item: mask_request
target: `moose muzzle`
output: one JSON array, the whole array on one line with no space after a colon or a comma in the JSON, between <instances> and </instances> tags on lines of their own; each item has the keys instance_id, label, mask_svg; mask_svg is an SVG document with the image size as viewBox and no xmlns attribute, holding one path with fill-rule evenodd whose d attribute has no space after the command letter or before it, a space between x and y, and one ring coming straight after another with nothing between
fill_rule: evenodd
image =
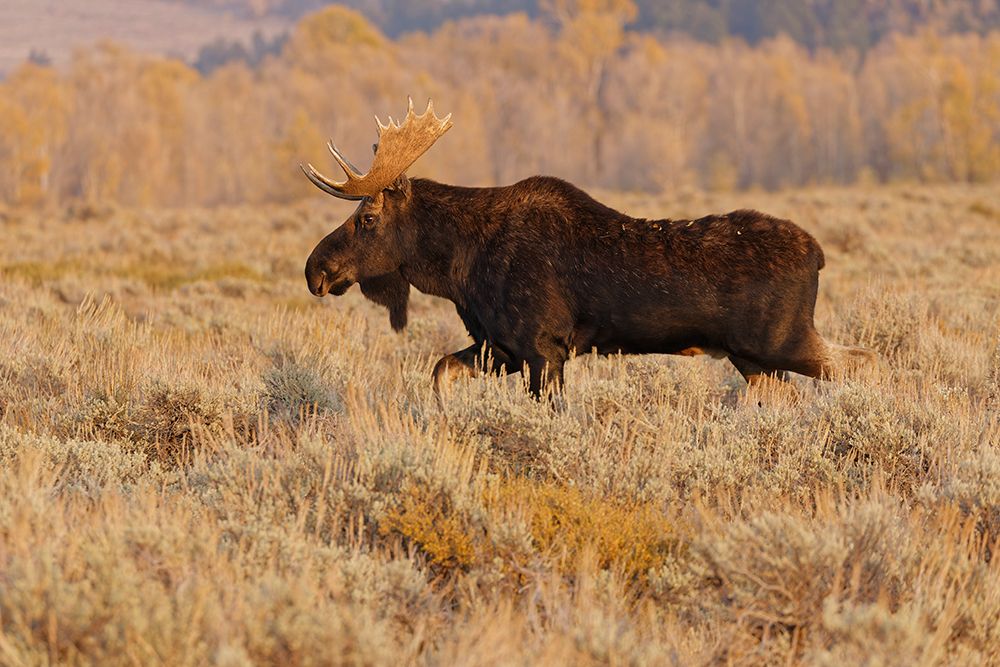
<instances>
[{"instance_id":1,"label":"moose muzzle","mask_svg":"<svg viewBox=\"0 0 1000 667\"><path fill-rule=\"evenodd\" d=\"M325 296L329 291L329 284L326 271L310 272L307 268L306 273L307 283L310 291L314 296L321 297Z\"/></svg>"},{"instance_id":2,"label":"moose muzzle","mask_svg":"<svg viewBox=\"0 0 1000 667\"><path fill-rule=\"evenodd\" d=\"M341 278L324 270L310 271L307 267L306 274L307 283L311 293L318 297L323 297L329 293L335 296L342 296L354 284L353 280Z\"/></svg>"}]
</instances>

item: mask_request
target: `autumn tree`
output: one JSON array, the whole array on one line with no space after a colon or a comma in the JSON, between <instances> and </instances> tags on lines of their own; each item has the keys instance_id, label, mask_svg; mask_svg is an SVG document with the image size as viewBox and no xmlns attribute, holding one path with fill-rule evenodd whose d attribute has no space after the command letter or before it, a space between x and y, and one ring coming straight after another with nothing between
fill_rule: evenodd
<instances>
[{"instance_id":1,"label":"autumn tree","mask_svg":"<svg viewBox=\"0 0 1000 667\"><path fill-rule=\"evenodd\" d=\"M68 126L69 101L67 92L54 69L29 63L18 69L0 88L0 127L4 128L0 138L0 183L6 181L6 185L0 185L0 196L17 203L37 203L52 195L52 171L60 148L65 140Z\"/></svg>"},{"instance_id":2,"label":"autumn tree","mask_svg":"<svg viewBox=\"0 0 1000 667\"><path fill-rule=\"evenodd\" d=\"M605 144L610 128L611 104L608 97L609 65L625 41L625 26L637 16L637 8L631 0L543 0L541 6L544 12L555 20L559 27L558 47L565 72L569 75L571 90L578 104L581 119L588 127L591 137L592 182L599 184L605 173Z\"/></svg>"}]
</instances>

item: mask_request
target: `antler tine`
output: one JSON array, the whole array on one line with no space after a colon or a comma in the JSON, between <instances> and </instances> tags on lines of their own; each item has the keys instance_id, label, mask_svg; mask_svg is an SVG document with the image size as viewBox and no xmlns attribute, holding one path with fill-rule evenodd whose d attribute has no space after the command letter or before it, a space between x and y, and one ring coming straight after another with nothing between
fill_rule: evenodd
<instances>
[{"instance_id":1,"label":"antler tine","mask_svg":"<svg viewBox=\"0 0 1000 667\"><path fill-rule=\"evenodd\" d=\"M309 180L316 186L328 194L341 199L356 201L364 198L364 195L355 195L342 192L339 188L340 184L335 183L316 170L312 165L307 163L306 167L300 164L300 168Z\"/></svg>"},{"instance_id":2,"label":"antler tine","mask_svg":"<svg viewBox=\"0 0 1000 667\"><path fill-rule=\"evenodd\" d=\"M327 145L329 150L335 159L347 175L349 180L354 179L361 178L361 171L348 160L343 155L336 147L333 141L331 139Z\"/></svg>"}]
</instances>

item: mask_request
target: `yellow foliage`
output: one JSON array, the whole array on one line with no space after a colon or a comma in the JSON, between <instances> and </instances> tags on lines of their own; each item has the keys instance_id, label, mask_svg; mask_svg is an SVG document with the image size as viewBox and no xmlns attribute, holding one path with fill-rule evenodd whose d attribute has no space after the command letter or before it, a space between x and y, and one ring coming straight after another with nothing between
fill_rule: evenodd
<instances>
[{"instance_id":1,"label":"yellow foliage","mask_svg":"<svg viewBox=\"0 0 1000 667\"><path fill-rule=\"evenodd\" d=\"M290 58L300 64L310 64L320 66L329 60L341 59L340 66L351 66L359 48L383 48L387 39L360 12L337 5L332 5L315 12L302 19L291 36L286 52Z\"/></svg>"},{"instance_id":2,"label":"yellow foliage","mask_svg":"<svg viewBox=\"0 0 1000 667\"><path fill-rule=\"evenodd\" d=\"M522 478L514 478L500 485L493 500L497 507L517 508L526 515L536 550L544 554L551 555L569 571L587 549L595 549L599 567L616 569L630 577L642 576L649 570L660 566L678 551L679 541L675 526L660 509L649 503L620 502L566 485L542 483Z\"/></svg>"},{"instance_id":3,"label":"yellow foliage","mask_svg":"<svg viewBox=\"0 0 1000 667\"><path fill-rule=\"evenodd\" d=\"M614 17L620 22L624 23L634 20L639 13L633 0L544 0L539 4L542 10L561 20L571 20L585 14L601 14Z\"/></svg>"},{"instance_id":4,"label":"yellow foliage","mask_svg":"<svg viewBox=\"0 0 1000 667\"><path fill-rule=\"evenodd\" d=\"M299 198L310 193L311 184L301 177L298 165L307 161L303 156L316 154L323 149L326 140L310 119L308 114L300 108L292 117L284 134L279 141L275 142L274 151L276 159L274 198L278 200Z\"/></svg>"},{"instance_id":5,"label":"yellow foliage","mask_svg":"<svg viewBox=\"0 0 1000 667\"><path fill-rule=\"evenodd\" d=\"M433 562L441 566L467 568L476 561L476 551L469 520L456 511L448 495L440 491L430 492L424 487L411 483L402 492L402 500L399 506L391 510L378 527L383 535L397 532L420 546Z\"/></svg>"},{"instance_id":6,"label":"yellow foliage","mask_svg":"<svg viewBox=\"0 0 1000 667\"><path fill-rule=\"evenodd\" d=\"M26 65L17 71L6 84L0 86L0 149L0 198L19 204L36 204L44 198L48 175L52 165L51 154L62 137L64 126L64 103L53 76L41 67Z\"/></svg>"},{"instance_id":7,"label":"yellow foliage","mask_svg":"<svg viewBox=\"0 0 1000 667\"><path fill-rule=\"evenodd\" d=\"M567 486L514 477L483 489L478 509L485 513L486 519L474 517L470 510L458 508L447 492L411 483L403 489L401 502L379 523L381 534L397 533L417 544L438 566L467 568L491 563L497 558L515 558L521 566L534 555L550 559L565 573L572 573L583 555L591 550L596 553L598 567L614 569L629 578L642 577L650 570L660 567L683 549L676 528L661 510L648 503L620 502ZM497 548L490 527L503 524L510 517L518 517L525 522L531 537L533 554L511 554Z\"/></svg>"}]
</instances>

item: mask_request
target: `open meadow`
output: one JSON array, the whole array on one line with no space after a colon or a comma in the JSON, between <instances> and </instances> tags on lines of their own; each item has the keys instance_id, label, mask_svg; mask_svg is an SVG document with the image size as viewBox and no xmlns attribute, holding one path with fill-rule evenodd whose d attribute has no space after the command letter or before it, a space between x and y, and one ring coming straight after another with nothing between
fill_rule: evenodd
<instances>
[{"instance_id":1,"label":"open meadow","mask_svg":"<svg viewBox=\"0 0 1000 667\"><path fill-rule=\"evenodd\" d=\"M363 299L357 287L339 299L310 297L301 270L311 248L353 210L348 203L318 198L283 206L151 210L83 205L0 211L0 664L280 665L747 664L887 665L1000 664L1000 444L1000 186L930 185L713 194L698 191L660 196L598 193L605 202L635 216L686 218L751 206L793 220L817 237L827 254L817 306L817 327L830 341L876 349L880 366L866 375L825 384L796 376L797 395L747 391L732 365L705 357L580 357L568 363L565 407L555 410L526 396L519 376L462 382L439 404L431 390L431 369L439 357L469 344L451 304L414 292L407 330L393 333L385 311Z\"/></svg>"}]
</instances>

